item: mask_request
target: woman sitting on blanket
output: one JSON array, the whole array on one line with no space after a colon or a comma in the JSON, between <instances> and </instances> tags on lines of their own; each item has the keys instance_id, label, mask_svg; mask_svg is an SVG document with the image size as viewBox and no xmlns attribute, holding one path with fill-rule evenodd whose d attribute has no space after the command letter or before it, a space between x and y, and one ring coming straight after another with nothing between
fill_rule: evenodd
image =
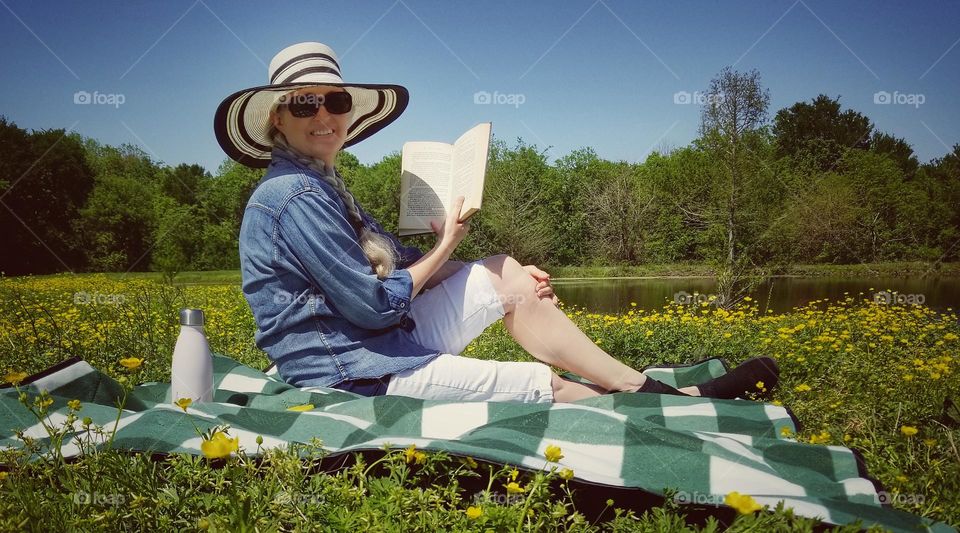
<instances>
[{"instance_id":1,"label":"woman sitting on blanket","mask_svg":"<svg viewBox=\"0 0 960 533\"><path fill-rule=\"evenodd\" d=\"M462 196L443 223L432 225L438 241L428 253L404 245L361 208L335 167L337 152L374 134L397 118L408 104L408 91L401 86L344 83L335 51L322 43L306 42L283 49L269 64L269 85L240 91L223 100L217 111L214 125L218 140L229 156L247 166L268 168L246 206L240 233L242 289L257 322L256 342L269 356L285 381L294 385L332 387L370 396L386 394L429 399L540 402L569 402L610 392L631 391L726 398L742 396L762 380L770 391L777 381L777 367L770 358L754 358L713 381L677 390L642 374L599 349L558 307L548 273L503 254L465 263L448 259L470 226L457 220ZM539 362L506 362L476 359L459 355L468 343L501 317L511 336ZM588 378L593 385L566 380L554 373L548 364Z\"/></svg>"}]
</instances>

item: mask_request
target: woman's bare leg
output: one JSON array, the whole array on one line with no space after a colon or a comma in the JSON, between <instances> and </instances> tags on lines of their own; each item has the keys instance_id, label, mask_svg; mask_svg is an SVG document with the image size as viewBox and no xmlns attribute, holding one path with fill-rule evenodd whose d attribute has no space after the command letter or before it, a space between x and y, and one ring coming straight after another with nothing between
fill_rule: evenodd
<instances>
[{"instance_id":1,"label":"woman's bare leg","mask_svg":"<svg viewBox=\"0 0 960 533\"><path fill-rule=\"evenodd\" d=\"M592 388L563 379L558 390L555 385L555 400L557 392L564 397L585 397L602 394L606 391L632 391L642 386L646 379L642 373L617 360L602 350L579 329L550 299L538 297L535 292L536 280L514 259L506 255L487 257L483 260L505 311L504 323L513 338L534 357L541 361L579 375L598 385ZM680 390L688 394L698 394L696 387L688 387Z\"/></svg>"},{"instance_id":2,"label":"woman's bare leg","mask_svg":"<svg viewBox=\"0 0 960 533\"><path fill-rule=\"evenodd\" d=\"M571 402L585 398L606 394L607 390L595 385L583 384L567 380L555 374L554 373L552 386L554 402Z\"/></svg>"}]
</instances>

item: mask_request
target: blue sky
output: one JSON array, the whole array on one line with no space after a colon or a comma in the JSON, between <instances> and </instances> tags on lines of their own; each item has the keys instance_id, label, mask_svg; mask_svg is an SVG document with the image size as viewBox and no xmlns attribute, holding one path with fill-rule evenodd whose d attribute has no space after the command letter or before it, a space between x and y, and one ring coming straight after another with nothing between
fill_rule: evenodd
<instances>
[{"instance_id":1,"label":"blue sky","mask_svg":"<svg viewBox=\"0 0 960 533\"><path fill-rule=\"evenodd\" d=\"M552 160L587 145L608 160L642 161L656 147L687 145L696 135L700 112L696 103L675 103L705 90L710 80L727 64L739 70L757 69L771 94L770 117L779 109L824 93L869 116L879 129L907 139L923 162L941 156L960 140L960 28L960 4L953 2L756 1L636 2L590 0L561 2L459 2L404 0L341 2L250 2L206 0L147 2L41 2L0 0L0 42L4 80L0 87L0 113L26 129L69 128L108 144L134 143L165 164L199 163L214 172L225 156L213 137L212 118L219 101L234 91L266 83L269 59L286 45L307 40L325 42L339 53L346 81L404 84L411 92L410 106L393 125L350 149L363 163L372 164L410 140L452 140L475 123L492 120L494 135L512 144L517 138L546 149ZM77 91L97 92L104 104L78 105L73 102ZM474 96L484 90L505 103L476 104ZM889 92L891 104L874 103L877 92Z\"/></svg>"}]
</instances>

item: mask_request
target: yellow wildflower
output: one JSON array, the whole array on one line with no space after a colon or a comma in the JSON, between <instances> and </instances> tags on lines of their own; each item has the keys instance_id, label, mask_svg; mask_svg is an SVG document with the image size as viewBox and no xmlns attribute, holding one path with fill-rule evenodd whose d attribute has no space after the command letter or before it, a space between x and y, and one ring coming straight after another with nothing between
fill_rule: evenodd
<instances>
[{"instance_id":1,"label":"yellow wildflower","mask_svg":"<svg viewBox=\"0 0 960 533\"><path fill-rule=\"evenodd\" d=\"M810 386L806 384L801 384L797 386L796 385L795 390L798 392L806 392L811 390Z\"/></svg>"},{"instance_id":2,"label":"yellow wildflower","mask_svg":"<svg viewBox=\"0 0 960 533\"><path fill-rule=\"evenodd\" d=\"M785 437L789 437L792 433L791 427L785 426L781 428L780 432L781 436Z\"/></svg>"},{"instance_id":3,"label":"yellow wildflower","mask_svg":"<svg viewBox=\"0 0 960 533\"><path fill-rule=\"evenodd\" d=\"M467 517L471 519L476 519L480 517L483 513L482 508L473 506L467 507L466 513Z\"/></svg>"},{"instance_id":4,"label":"yellow wildflower","mask_svg":"<svg viewBox=\"0 0 960 533\"><path fill-rule=\"evenodd\" d=\"M208 459L215 459L230 456L231 453L238 450L239 437L235 437L231 440L224 432L218 431L208 440L205 438L201 444L201 451Z\"/></svg>"},{"instance_id":5,"label":"yellow wildflower","mask_svg":"<svg viewBox=\"0 0 960 533\"><path fill-rule=\"evenodd\" d=\"M186 412L188 407L192 404L192 399L190 398L180 398L175 402L177 406L178 406L185 412Z\"/></svg>"},{"instance_id":6,"label":"yellow wildflower","mask_svg":"<svg viewBox=\"0 0 960 533\"><path fill-rule=\"evenodd\" d=\"M516 494L525 492L526 488L521 486L515 482L511 482L506 485L507 492L510 494Z\"/></svg>"},{"instance_id":7,"label":"yellow wildflower","mask_svg":"<svg viewBox=\"0 0 960 533\"><path fill-rule=\"evenodd\" d=\"M559 476L563 479L565 480L569 480L574 477L574 471L568 468L564 468L559 472Z\"/></svg>"},{"instance_id":8,"label":"yellow wildflower","mask_svg":"<svg viewBox=\"0 0 960 533\"><path fill-rule=\"evenodd\" d=\"M128 370L135 370L140 367L143 361L143 358L129 357L118 360L120 361L118 362Z\"/></svg>"},{"instance_id":9,"label":"yellow wildflower","mask_svg":"<svg viewBox=\"0 0 960 533\"><path fill-rule=\"evenodd\" d=\"M3 381L11 384L16 385L23 381L27 377L27 373L23 372L18 372L10 371L3 377Z\"/></svg>"},{"instance_id":10,"label":"yellow wildflower","mask_svg":"<svg viewBox=\"0 0 960 533\"><path fill-rule=\"evenodd\" d=\"M303 404L301 405L293 406L285 409L289 411L302 412L309 411L314 409L314 404Z\"/></svg>"},{"instance_id":11,"label":"yellow wildflower","mask_svg":"<svg viewBox=\"0 0 960 533\"><path fill-rule=\"evenodd\" d=\"M404 452L405 458L407 463L409 463L415 459L416 452L416 448L415 444L411 444L408 448L406 448Z\"/></svg>"},{"instance_id":12,"label":"yellow wildflower","mask_svg":"<svg viewBox=\"0 0 960 533\"><path fill-rule=\"evenodd\" d=\"M732 507L742 514L750 514L763 508L749 495L742 495L736 491L733 491L725 496L724 501L728 506Z\"/></svg>"},{"instance_id":13,"label":"yellow wildflower","mask_svg":"<svg viewBox=\"0 0 960 533\"><path fill-rule=\"evenodd\" d=\"M902 434L908 437L914 436L918 433L918 429L915 427L905 425L900 428Z\"/></svg>"},{"instance_id":14,"label":"yellow wildflower","mask_svg":"<svg viewBox=\"0 0 960 533\"><path fill-rule=\"evenodd\" d=\"M545 456L548 462L559 462L563 457L560 447L553 445L548 445L545 450Z\"/></svg>"},{"instance_id":15,"label":"yellow wildflower","mask_svg":"<svg viewBox=\"0 0 960 533\"><path fill-rule=\"evenodd\" d=\"M929 439L924 439L923 442L926 446L930 447L934 447L937 443L936 439L932 438L927 438Z\"/></svg>"},{"instance_id":16,"label":"yellow wildflower","mask_svg":"<svg viewBox=\"0 0 960 533\"><path fill-rule=\"evenodd\" d=\"M80 400L76 399L74 399L69 401L68 400L67 404L70 409L74 411L79 411L82 407Z\"/></svg>"},{"instance_id":17,"label":"yellow wildflower","mask_svg":"<svg viewBox=\"0 0 960 533\"><path fill-rule=\"evenodd\" d=\"M519 473L517 469L512 469L512 471L510 473L510 477L512 481L515 481L516 480Z\"/></svg>"}]
</instances>

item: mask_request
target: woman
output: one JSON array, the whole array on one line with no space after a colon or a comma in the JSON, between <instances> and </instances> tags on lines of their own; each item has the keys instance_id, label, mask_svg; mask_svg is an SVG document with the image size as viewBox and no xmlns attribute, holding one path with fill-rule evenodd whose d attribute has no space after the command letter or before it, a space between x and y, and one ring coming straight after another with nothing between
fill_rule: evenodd
<instances>
[{"instance_id":1,"label":"woman","mask_svg":"<svg viewBox=\"0 0 960 533\"><path fill-rule=\"evenodd\" d=\"M505 254L465 263L448 259L468 231L468 224L457 221L461 196L442 225L432 224L438 242L427 253L403 245L363 210L347 189L335 166L337 152L366 138L395 120L407 106L408 93L402 86L343 83L336 53L325 44L310 42L289 46L271 60L268 84L235 93L220 103L214 122L218 140L229 156L245 165L269 168L247 204L239 236L243 291L258 324L257 343L276 364L281 377L293 385L334 387L368 396L387 394L433 399L545 402L568 402L609 392L634 391L734 398L763 380L770 391L777 378L776 364L769 358L754 358L712 382L678 390L647 377L600 350L558 307L549 274L532 265L523 265ZM497 362L459 356L468 343L501 317L513 338L540 362ZM588 378L594 385L568 381L551 372L549 364Z\"/></svg>"}]
</instances>

